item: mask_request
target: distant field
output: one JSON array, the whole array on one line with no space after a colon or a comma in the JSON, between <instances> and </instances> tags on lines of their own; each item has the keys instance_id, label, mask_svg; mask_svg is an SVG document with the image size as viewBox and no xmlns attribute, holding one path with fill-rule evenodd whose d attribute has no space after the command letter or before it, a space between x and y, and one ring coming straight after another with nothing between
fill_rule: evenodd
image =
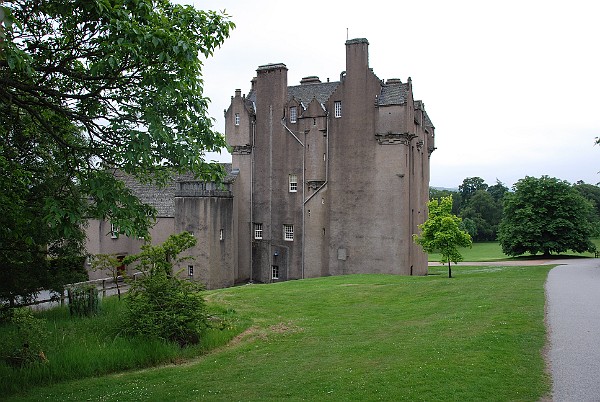
<instances>
[{"instance_id":1,"label":"distant field","mask_svg":"<svg viewBox=\"0 0 600 402\"><path fill-rule=\"evenodd\" d=\"M428 277L409 277L386 275L354 275L292 281L267 285L249 285L207 293L210 303L219 305L252 322L251 327L229 345L185 364L98 377L34 389L14 400L45 400L78 401L84 400L121 401L155 400L168 401L334 400L484 401L539 401L550 389L541 354L546 335L544 324L544 283L550 266L508 267L453 267L454 279L446 278L446 267L432 267Z\"/></svg>"},{"instance_id":2,"label":"distant field","mask_svg":"<svg viewBox=\"0 0 600 402\"><path fill-rule=\"evenodd\" d=\"M461 248L460 251L464 258L464 261L472 262L491 261L495 261L511 259L517 260L520 259L531 259L530 255L523 256L515 258L511 258L503 253L501 247L498 242L482 242L480 243L474 243L472 248ZM578 256L593 257L594 253L575 253L570 252L560 255L563 256ZM428 260L432 262L438 261L442 258L439 253L430 253ZM600 251L600 239L593 239L594 242Z\"/></svg>"}]
</instances>

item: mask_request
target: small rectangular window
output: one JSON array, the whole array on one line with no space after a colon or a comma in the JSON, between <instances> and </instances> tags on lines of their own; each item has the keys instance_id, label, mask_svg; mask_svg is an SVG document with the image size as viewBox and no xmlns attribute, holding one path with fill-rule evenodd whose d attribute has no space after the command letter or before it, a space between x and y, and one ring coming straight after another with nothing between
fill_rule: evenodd
<instances>
[{"instance_id":1,"label":"small rectangular window","mask_svg":"<svg viewBox=\"0 0 600 402\"><path fill-rule=\"evenodd\" d=\"M112 239L117 239L119 235L119 230L117 226L115 224L111 223L111 225L110 234Z\"/></svg>"},{"instance_id":2,"label":"small rectangular window","mask_svg":"<svg viewBox=\"0 0 600 402\"><path fill-rule=\"evenodd\" d=\"M290 174L289 177L289 192L297 192L297 175L293 174Z\"/></svg>"},{"instance_id":3,"label":"small rectangular window","mask_svg":"<svg viewBox=\"0 0 600 402\"><path fill-rule=\"evenodd\" d=\"M338 118L342 116L342 105L341 101L335 101L334 104L334 113L335 118Z\"/></svg>"},{"instance_id":4,"label":"small rectangular window","mask_svg":"<svg viewBox=\"0 0 600 402\"><path fill-rule=\"evenodd\" d=\"M194 269L193 265L188 265L188 275L190 278L193 277L194 273Z\"/></svg>"},{"instance_id":5,"label":"small rectangular window","mask_svg":"<svg viewBox=\"0 0 600 402\"><path fill-rule=\"evenodd\" d=\"M255 223L254 226L254 238L257 239L262 239L263 237L263 230L262 223Z\"/></svg>"},{"instance_id":6,"label":"small rectangular window","mask_svg":"<svg viewBox=\"0 0 600 402\"><path fill-rule=\"evenodd\" d=\"M296 123L297 119L297 107L293 106L294 107L290 107L290 114L289 119L290 123Z\"/></svg>"},{"instance_id":7,"label":"small rectangular window","mask_svg":"<svg viewBox=\"0 0 600 402\"><path fill-rule=\"evenodd\" d=\"M272 279L276 280L279 279L279 267L274 265L272 267Z\"/></svg>"},{"instance_id":8,"label":"small rectangular window","mask_svg":"<svg viewBox=\"0 0 600 402\"><path fill-rule=\"evenodd\" d=\"M285 224L283 225L284 235L284 240L287 241L293 241L294 239L294 227L293 225Z\"/></svg>"},{"instance_id":9,"label":"small rectangular window","mask_svg":"<svg viewBox=\"0 0 600 402\"><path fill-rule=\"evenodd\" d=\"M239 126L240 122L240 117L239 113L236 113L235 116L235 125L238 126Z\"/></svg>"},{"instance_id":10,"label":"small rectangular window","mask_svg":"<svg viewBox=\"0 0 600 402\"><path fill-rule=\"evenodd\" d=\"M219 235L219 239L220 241L224 240L224 229L220 229Z\"/></svg>"}]
</instances>

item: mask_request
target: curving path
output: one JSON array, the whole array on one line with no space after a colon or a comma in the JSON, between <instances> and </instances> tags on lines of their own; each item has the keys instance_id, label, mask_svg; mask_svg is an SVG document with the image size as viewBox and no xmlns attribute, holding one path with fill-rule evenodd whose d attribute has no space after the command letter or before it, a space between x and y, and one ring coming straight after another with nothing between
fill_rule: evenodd
<instances>
[{"instance_id":1,"label":"curving path","mask_svg":"<svg viewBox=\"0 0 600 402\"><path fill-rule=\"evenodd\" d=\"M574 259L557 261L561 265L554 268L549 273L546 285L547 309L547 324L550 338L548 358L553 381L553 400L557 402L570 401L600 401L600 259Z\"/></svg>"}]
</instances>

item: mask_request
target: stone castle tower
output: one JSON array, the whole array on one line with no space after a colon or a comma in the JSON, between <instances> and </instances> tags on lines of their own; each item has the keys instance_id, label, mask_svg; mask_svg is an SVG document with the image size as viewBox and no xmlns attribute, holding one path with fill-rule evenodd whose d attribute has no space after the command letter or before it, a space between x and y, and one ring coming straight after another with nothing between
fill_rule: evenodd
<instances>
[{"instance_id":1,"label":"stone castle tower","mask_svg":"<svg viewBox=\"0 0 600 402\"><path fill-rule=\"evenodd\" d=\"M426 218L429 186L429 159L434 148L434 127L421 102L414 100L411 79L404 83L399 79L380 80L369 67L367 39L354 39L346 41L346 69L336 82L321 82L318 77L305 77L298 86L288 86L286 65L282 64L259 66L247 97L237 89L225 114L227 140L232 149L232 167L238 174L233 186L233 216L237 242L236 282L249 280L264 282L355 273L386 273L408 275L426 275L427 257L412 241L412 235Z\"/></svg>"}]
</instances>

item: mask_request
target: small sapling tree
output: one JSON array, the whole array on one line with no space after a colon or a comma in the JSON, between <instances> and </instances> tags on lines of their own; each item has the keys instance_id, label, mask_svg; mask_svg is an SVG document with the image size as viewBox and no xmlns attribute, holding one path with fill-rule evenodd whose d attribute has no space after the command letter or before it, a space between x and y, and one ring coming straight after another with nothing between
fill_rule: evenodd
<instances>
[{"instance_id":1,"label":"small sapling tree","mask_svg":"<svg viewBox=\"0 0 600 402\"><path fill-rule=\"evenodd\" d=\"M124 265L123 260L118 258L118 256L111 254L98 254L93 256L92 263L92 269L96 270L107 271L109 272L115 284L117 291L118 299L121 300L121 290L119 284L119 277L125 277L126 271L123 269Z\"/></svg>"},{"instance_id":2,"label":"small sapling tree","mask_svg":"<svg viewBox=\"0 0 600 402\"><path fill-rule=\"evenodd\" d=\"M452 196L443 197L439 200L433 200L428 203L429 218L422 224L418 226L421 231L420 235L413 235L414 242L420 245L425 252L435 252L439 251L441 255L440 263L448 263L448 268L449 278L452 278L451 269L451 262L456 263L463 260L462 254L458 251L458 247L471 247L472 243L471 236L465 231L460 228L461 219L452 213Z\"/></svg>"}]
</instances>

